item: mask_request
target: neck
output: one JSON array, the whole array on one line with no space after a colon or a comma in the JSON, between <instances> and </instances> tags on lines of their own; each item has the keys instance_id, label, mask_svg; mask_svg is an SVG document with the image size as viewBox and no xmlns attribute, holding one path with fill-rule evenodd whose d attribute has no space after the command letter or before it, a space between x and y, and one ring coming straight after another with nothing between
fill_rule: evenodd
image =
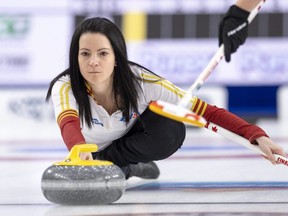
<instances>
[{"instance_id":1,"label":"neck","mask_svg":"<svg viewBox=\"0 0 288 216\"><path fill-rule=\"evenodd\" d=\"M102 106L110 115L117 111L118 109L114 94L113 88L112 85L105 86L101 85L97 85L95 86L91 86L94 97L97 104Z\"/></svg>"},{"instance_id":2,"label":"neck","mask_svg":"<svg viewBox=\"0 0 288 216\"><path fill-rule=\"evenodd\" d=\"M113 96L113 84L112 80L111 80L107 82L94 84L94 85L90 83L89 84L92 90L94 96L97 100L97 97L101 98L104 97L109 97Z\"/></svg>"}]
</instances>

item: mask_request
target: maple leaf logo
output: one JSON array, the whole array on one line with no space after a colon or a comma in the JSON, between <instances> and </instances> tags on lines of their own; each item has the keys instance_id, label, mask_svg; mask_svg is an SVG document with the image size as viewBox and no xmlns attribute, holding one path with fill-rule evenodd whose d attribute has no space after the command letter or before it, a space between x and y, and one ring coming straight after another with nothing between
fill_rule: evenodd
<instances>
[{"instance_id":1,"label":"maple leaf logo","mask_svg":"<svg viewBox=\"0 0 288 216\"><path fill-rule=\"evenodd\" d=\"M212 126L212 131L217 133L218 129L217 126ZM210 122L206 122L205 127L209 129Z\"/></svg>"},{"instance_id":2,"label":"maple leaf logo","mask_svg":"<svg viewBox=\"0 0 288 216\"><path fill-rule=\"evenodd\" d=\"M213 128L212 126L212 131L216 132L216 134L218 130L216 126L214 126Z\"/></svg>"}]
</instances>

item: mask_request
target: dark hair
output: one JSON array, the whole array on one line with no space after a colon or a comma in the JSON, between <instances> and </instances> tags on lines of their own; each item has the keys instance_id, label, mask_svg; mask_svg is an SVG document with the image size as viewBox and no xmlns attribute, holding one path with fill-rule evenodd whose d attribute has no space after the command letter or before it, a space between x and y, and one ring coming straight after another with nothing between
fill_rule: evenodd
<instances>
[{"instance_id":1,"label":"dark hair","mask_svg":"<svg viewBox=\"0 0 288 216\"><path fill-rule=\"evenodd\" d=\"M129 122L131 109L135 109L138 113L138 108L137 104L138 94L136 88L138 78L131 70L129 64L135 64L135 63L128 61L126 45L124 38L119 28L111 21L105 18L96 17L98 18L88 18L79 24L74 33L71 41L69 55L69 67L65 71L61 73L51 81L46 97L47 102L51 96L52 87L59 78L66 75L70 75L72 92L79 107L79 114L81 121L85 120L88 126L92 127L91 121L92 117L91 110L84 78L80 73L78 60L79 42L80 36L84 33L101 33L108 38L113 48L117 65L114 70L113 85L113 89L115 101L117 101L116 96L120 95L123 116L127 124ZM120 108L118 103L116 107Z\"/></svg>"}]
</instances>

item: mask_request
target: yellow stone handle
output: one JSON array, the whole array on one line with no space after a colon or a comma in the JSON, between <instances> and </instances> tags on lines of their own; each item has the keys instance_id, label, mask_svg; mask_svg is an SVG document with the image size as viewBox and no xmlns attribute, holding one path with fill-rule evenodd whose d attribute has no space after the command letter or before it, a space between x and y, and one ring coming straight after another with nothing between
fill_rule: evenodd
<instances>
[{"instance_id":1,"label":"yellow stone handle","mask_svg":"<svg viewBox=\"0 0 288 216\"><path fill-rule=\"evenodd\" d=\"M64 161L54 163L54 165L58 165L75 166L93 166L108 165L112 165L113 163L109 161L91 160L81 160L80 156L78 155L82 152L95 152L98 150L98 146L95 144L80 144L72 147L72 148L68 155Z\"/></svg>"},{"instance_id":2,"label":"yellow stone handle","mask_svg":"<svg viewBox=\"0 0 288 216\"><path fill-rule=\"evenodd\" d=\"M76 161L81 160L79 156L80 153L83 152L96 152L98 150L98 146L95 144L77 144L79 145L74 145L71 150L66 159L68 160L70 159L72 161Z\"/></svg>"}]
</instances>

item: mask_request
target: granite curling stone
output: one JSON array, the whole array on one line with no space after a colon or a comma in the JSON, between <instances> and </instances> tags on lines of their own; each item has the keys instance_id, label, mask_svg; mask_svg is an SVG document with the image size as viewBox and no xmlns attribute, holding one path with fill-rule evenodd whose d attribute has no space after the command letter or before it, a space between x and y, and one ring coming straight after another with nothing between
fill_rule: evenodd
<instances>
[{"instance_id":1,"label":"granite curling stone","mask_svg":"<svg viewBox=\"0 0 288 216\"><path fill-rule=\"evenodd\" d=\"M65 205L97 205L113 203L121 197L125 191L126 183L125 176L121 169L110 161L90 160L81 160L79 156L79 152L94 152L98 150L97 145L91 144L84 144L80 145L75 145L71 150L67 158L63 161L55 163L44 171L41 181L41 189L46 199L53 203Z\"/></svg>"}]
</instances>

